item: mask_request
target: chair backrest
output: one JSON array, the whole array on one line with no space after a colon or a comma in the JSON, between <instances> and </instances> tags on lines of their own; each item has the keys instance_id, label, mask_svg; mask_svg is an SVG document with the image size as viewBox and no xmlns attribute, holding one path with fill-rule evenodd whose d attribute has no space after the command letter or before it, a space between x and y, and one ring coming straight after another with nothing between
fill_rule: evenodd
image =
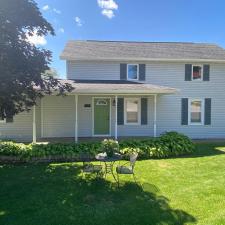
<instances>
[{"instance_id":1,"label":"chair backrest","mask_svg":"<svg viewBox=\"0 0 225 225\"><path fill-rule=\"evenodd\" d=\"M138 153L132 153L130 156L130 165L132 168L133 170L138 156Z\"/></svg>"}]
</instances>

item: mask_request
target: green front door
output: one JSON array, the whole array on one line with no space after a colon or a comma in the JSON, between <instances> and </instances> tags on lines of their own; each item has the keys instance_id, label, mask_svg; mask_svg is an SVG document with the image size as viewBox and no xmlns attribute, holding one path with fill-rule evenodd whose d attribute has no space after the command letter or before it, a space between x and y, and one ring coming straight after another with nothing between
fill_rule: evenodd
<instances>
[{"instance_id":1,"label":"green front door","mask_svg":"<svg viewBox=\"0 0 225 225\"><path fill-rule=\"evenodd\" d=\"M94 135L109 135L110 133L110 99L108 98L94 98Z\"/></svg>"}]
</instances>

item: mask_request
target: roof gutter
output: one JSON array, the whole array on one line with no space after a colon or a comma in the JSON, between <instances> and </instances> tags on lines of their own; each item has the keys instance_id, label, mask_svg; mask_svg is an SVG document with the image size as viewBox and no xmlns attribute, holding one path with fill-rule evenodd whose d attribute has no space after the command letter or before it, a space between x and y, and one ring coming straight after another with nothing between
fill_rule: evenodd
<instances>
[{"instance_id":1,"label":"roof gutter","mask_svg":"<svg viewBox=\"0 0 225 225\"><path fill-rule=\"evenodd\" d=\"M179 92L181 90L176 89L164 90L131 90L133 91L127 90L106 90L88 89L90 90L84 89L76 89L76 88L71 92L70 92L65 95L71 95L75 94L84 95L116 95L114 94L121 95L131 95L129 96L136 95L147 95L164 94L175 94ZM53 92L52 95L56 95L59 93L57 92Z\"/></svg>"},{"instance_id":2,"label":"roof gutter","mask_svg":"<svg viewBox=\"0 0 225 225\"><path fill-rule=\"evenodd\" d=\"M102 61L109 62L109 61L113 62L130 61L139 61L143 62L144 61L161 62L203 62L207 63L205 62L211 63L209 62L221 63L225 63L225 59L223 60L222 58L221 60L217 59L176 59L158 58L115 58L110 59L104 58L96 58L92 59L88 58L80 58L68 57L61 55L60 58L62 60L80 61Z\"/></svg>"}]
</instances>

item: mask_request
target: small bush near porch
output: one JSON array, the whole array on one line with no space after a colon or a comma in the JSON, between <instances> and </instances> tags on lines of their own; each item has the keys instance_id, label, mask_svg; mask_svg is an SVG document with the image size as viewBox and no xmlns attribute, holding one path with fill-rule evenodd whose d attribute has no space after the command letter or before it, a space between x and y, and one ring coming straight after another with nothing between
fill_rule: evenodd
<instances>
[{"instance_id":1,"label":"small bush near porch","mask_svg":"<svg viewBox=\"0 0 225 225\"><path fill-rule=\"evenodd\" d=\"M30 164L18 165L0 165L0 224L15 225L23 225L27 224L32 225L70 225L74 224L91 225L131 225L168 224L172 225L179 224L220 225L225 224L225 178L224 174L225 168L225 143L198 143L196 146L196 151L187 157L178 158L146 160L138 161L136 167L136 173L138 180L138 185L134 184L128 176L121 177L121 186L119 189L110 175L105 179L97 179L94 177L81 177L80 163L39 164L35 165Z\"/></svg>"}]
</instances>

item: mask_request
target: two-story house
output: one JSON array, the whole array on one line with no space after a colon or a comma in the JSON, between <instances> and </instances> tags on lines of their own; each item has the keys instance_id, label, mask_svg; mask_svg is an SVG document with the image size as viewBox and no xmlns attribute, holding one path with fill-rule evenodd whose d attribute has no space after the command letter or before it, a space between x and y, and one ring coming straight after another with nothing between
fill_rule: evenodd
<instances>
[{"instance_id":1,"label":"two-story house","mask_svg":"<svg viewBox=\"0 0 225 225\"><path fill-rule=\"evenodd\" d=\"M155 137L166 131L177 131L185 134L192 138L225 138L225 50L215 44L195 43L147 42L91 41L68 41L60 57L66 62L67 79L60 82L70 82L75 89L65 97L53 95L42 98L30 112L16 115L11 122L0 121L0 139L5 138L9 139L30 140L34 141L45 138L75 138L75 142L80 137L109 137L146 136Z\"/></svg>"}]
</instances>

